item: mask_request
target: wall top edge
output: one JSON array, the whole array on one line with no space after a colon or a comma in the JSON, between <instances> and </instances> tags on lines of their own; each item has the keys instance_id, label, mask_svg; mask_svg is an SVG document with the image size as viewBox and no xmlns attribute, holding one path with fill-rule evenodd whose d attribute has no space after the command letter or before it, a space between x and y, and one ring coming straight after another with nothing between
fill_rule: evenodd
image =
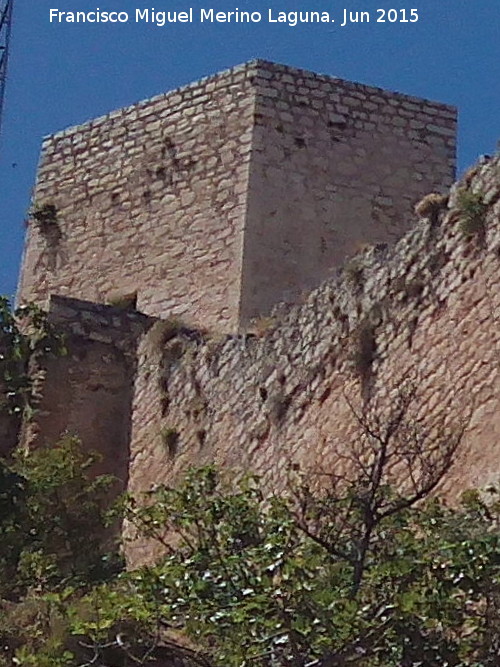
<instances>
[{"instance_id":1,"label":"wall top edge","mask_svg":"<svg viewBox=\"0 0 500 667\"><path fill-rule=\"evenodd\" d=\"M111 305L92 302L76 298L54 294L50 294L47 309L50 322L54 324L68 322L74 322L80 318L100 325L105 322L107 325L117 329L122 330L125 322L132 326L138 325L146 327L158 319L135 310L130 310Z\"/></svg>"},{"instance_id":2,"label":"wall top edge","mask_svg":"<svg viewBox=\"0 0 500 667\"><path fill-rule=\"evenodd\" d=\"M289 74L297 78L302 77L315 80L326 83L335 83L372 94L377 94L406 101L422 104L423 103L434 108L453 113L457 115L458 111L456 106L449 104L392 90L345 79L329 74L316 72L306 69L278 63L261 59L256 59L245 64L248 65L252 64L259 70L284 74Z\"/></svg>"},{"instance_id":3,"label":"wall top edge","mask_svg":"<svg viewBox=\"0 0 500 667\"><path fill-rule=\"evenodd\" d=\"M228 80L238 75L243 75L243 77L249 77L256 74L257 65L259 61L254 59L206 76L189 83L167 91L146 99L140 100L124 107L119 108L101 116L94 118L78 125L67 128L56 133L46 135L42 138L44 144L50 141L67 137L82 131L101 124L108 120L122 116L127 114L134 110L139 110L155 103L177 95L182 95L198 89L202 86L220 81Z\"/></svg>"},{"instance_id":4,"label":"wall top edge","mask_svg":"<svg viewBox=\"0 0 500 667\"><path fill-rule=\"evenodd\" d=\"M139 101L77 125L43 137L42 149L54 141L60 140L101 125L106 122L126 115L135 110L139 111L151 105L177 95L185 95L197 90L206 85L218 82L231 82L234 77L241 79L255 77L253 84L260 83L260 77L268 81L269 73L283 75L287 74L297 79L302 78L320 83L335 83L341 86L371 94L376 94L403 102L408 102L418 104L424 104L440 112L457 115L457 110L455 106L434 101L402 93L339 78L332 75L317 73L312 71L257 58L201 78L195 81L144 100Z\"/></svg>"}]
</instances>

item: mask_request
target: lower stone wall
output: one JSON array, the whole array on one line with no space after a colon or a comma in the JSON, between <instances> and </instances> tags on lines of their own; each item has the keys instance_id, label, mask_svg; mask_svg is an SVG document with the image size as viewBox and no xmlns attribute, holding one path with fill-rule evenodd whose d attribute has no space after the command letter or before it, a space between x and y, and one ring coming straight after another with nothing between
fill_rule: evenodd
<instances>
[{"instance_id":1,"label":"lower stone wall","mask_svg":"<svg viewBox=\"0 0 500 667\"><path fill-rule=\"evenodd\" d=\"M46 359L42 368L38 369L38 394L40 398L33 420L23 426L20 444L26 448L52 445L66 435L77 435L85 450L100 452L102 460L93 471L97 474L113 474L119 481L119 487L124 491L127 487L130 453L131 406L136 365L136 341L154 320L138 313L69 298L53 296L50 302L48 316L49 321L64 337L67 353Z\"/></svg>"},{"instance_id":2,"label":"lower stone wall","mask_svg":"<svg viewBox=\"0 0 500 667\"><path fill-rule=\"evenodd\" d=\"M273 317L258 322L254 333L204 340L185 330L174 337L171 330L153 327L140 343L133 409L128 490L134 493L150 489L155 484L175 481L189 466L210 463L259 472L270 489L285 489L290 463L311 470L340 473L349 466L348 454L362 435L356 414L378 414L383 423L401 396L402 388L410 386L413 395L406 421L427 442L437 442L442 427L449 434L465 428L463 439L439 491L454 499L467 487L485 484L500 477L500 302L499 279L500 257L500 156L477 168L452 189L449 201L441 210L432 210L391 251L379 245L353 258L339 275L313 292L304 305L275 311ZM479 193L487 206L486 221L472 232L471 209L461 200L460 191L466 188L469 193ZM146 545L137 543L128 549L132 564L152 557Z\"/></svg>"}]
</instances>

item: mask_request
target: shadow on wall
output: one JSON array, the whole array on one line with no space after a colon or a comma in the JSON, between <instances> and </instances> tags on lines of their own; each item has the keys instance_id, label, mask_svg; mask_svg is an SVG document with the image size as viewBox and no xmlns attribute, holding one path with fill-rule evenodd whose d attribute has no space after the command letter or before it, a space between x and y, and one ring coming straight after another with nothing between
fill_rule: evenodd
<instances>
[{"instance_id":1,"label":"shadow on wall","mask_svg":"<svg viewBox=\"0 0 500 667\"><path fill-rule=\"evenodd\" d=\"M134 358L109 344L72 336L67 341L68 355L48 360L42 396L29 438L37 446L49 445L56 442L65 434L75 435L81 440L84 450L98 452L102 457L95 470L95 474L112 474L119 482L119 490L125 490L128 481L129 451L133 387L136 363Z\"/></svg>"}]
</instances>

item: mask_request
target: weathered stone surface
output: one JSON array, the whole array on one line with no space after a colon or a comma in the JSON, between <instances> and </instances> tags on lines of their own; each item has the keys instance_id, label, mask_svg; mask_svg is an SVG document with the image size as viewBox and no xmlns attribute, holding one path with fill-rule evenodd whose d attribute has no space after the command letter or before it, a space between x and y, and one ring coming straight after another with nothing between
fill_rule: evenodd
<instances>
[{"instance_id":1,"label":"weathered stone surface","mask_svg":"<svg viewBox=\"0 0 500 667\"><path fill-rule=\"evenodd\" d=\"M137 363L137 344L141 337L153 324L155 320L139 313L68 298L52 296L49 306L49 321L64 337L67 354L48 358L40 367L42 378L38 383L38 393L40 397L34 417L22 428L20 444L26 448L53 444L66 434L78 436L86 449L101 453L102 461L95 471L116 476L122 490L127 488L130 457L130 442L133 392Z\"/></svg>"},{"instance_id":2,"label":"weathered stone surface","mask_svg":"<svg viewBox=\"0 0 500 667\"><path fill-rule=\"evenodd\" d=\"M148 490L152 484L174 482L190 465L210 462L241 469L251 469L262 475L269 489L285 488L288 462L321 471L341 471L346 464L342 456L359 435L357 422L348 405L347 398L362 412L366 403L377 404L382 415L390 409L405 382L413 384L412 422L432 431L434 425L446 424L457 429L466 424L465 436L440 490L453 499L470 486L482 485L500 479L500 329L499 325L500 155L477 171L470 186L474 192L488 192L490 202L485 222L486 237L464 237L454 197L437 221L422 220L391 250L372 246L350 261L344 270L312 292L303 305L278 307L256 335L240 335L194 340L182 339L182 354L173 360L168 348L153 346L147 333L140 344L133 408L129 490L133 492ZM369 321L376 342L368 373L364 378L352 363L361 327ZM179 447L174 456L162 446L161 433L165 427L179 431ZM148 547L137 543L129 548L131 563L152 557Z\"/></svg>"},{"instance_id":3,"label":"weathered stone surface","mask_svg":"<svg viewBox=\"0 0 500 667\"><path fill-rule=\"evenodd\" d=\"M105 303L116 294L137 292L137 307L153 316L182 315L198 325L233 332L254 316L267 313L278 301L296 301L303 290L316 287L363 242L394 241L408 228L413 204L428 191L447 188L453 180L455 111L449 107L258 60L240 66L45 139L34 199L37 205L55 204L61 237L52 244L34 223L30 225L18 297L43 303L53 293ZM451 136L450 144L442 147L443 136ZM418 121L421 134L409 129ZM399 115L403 110L409 114L408 121ZM183 291L173 294L182 280Z\"/></svg>"}]
</instances>

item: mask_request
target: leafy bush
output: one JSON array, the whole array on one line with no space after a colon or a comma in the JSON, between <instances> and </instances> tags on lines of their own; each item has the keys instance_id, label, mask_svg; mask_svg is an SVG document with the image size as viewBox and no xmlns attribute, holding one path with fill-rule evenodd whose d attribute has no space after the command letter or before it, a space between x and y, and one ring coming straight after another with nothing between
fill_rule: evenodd
<instances>
[{"instance_id":1,"label":"leafy bush","mask_svg":"<svg viewBox=\"0 0 500 667\"><path fill-rule=\"evenodd\" d=\"M402 665L495 665L498 638L500 557L498 532L492 530L498 520L499 503L488 504L472 493L456 511L435 500L418 509L406 507L382 517L385 508L396 507L399 496L388 488L377 489L379 515L372 528L359 578L359 542L366 527L363 494L368 491L353 483L342 496L317 495L306 485L298 489L298 502L278 498L264 499L256 479L247 478L237 489L227 490L214 468L193 471L179 489L160 488L153 494L154 502L145 508L129 507L129 516L149 538L163 540L166 533L175 534L180 545L154 567L140 569L123 577L114 593L130 601L121 620L113 615L113 624L142 620L141 651L145 641L154 644L154 628L162 627L164 639L181 630L210 664L239 666L253 663L271 665L322 665L361 664L371 667L394 667ZM109 635L93 636L94 643L109 641ZM88 625L82 624L78 631L88 633Z\"/></svg>"},{"instance_id":2,"label":"leafy bush","mask_svg":"<svg viewBox=\"0 0 500 667\"><path fill-rule=\"evenodd\" d=\"M402 496L384 485L369 490L356 479L342 490L313 491L305 479L297 478L292 498L263 497L258 479L247 476L239 485L228 485L213 467L192 471L178 488L160 487L149 495L148 505L138 505L130 498L124 500L125 513L144 537L163 543L166 553L156 564L115 575L108 571L105 582L96 583L93 548L82 549L83 541L96 536L86 511L79 517L77 506L87 507L90 497L82 504L76 462L66 445L53 457L45 451L32 466L32 491L27 506L34 510L51 523L35 536L41 554L51 554L54 559L42 577L31 568L32 588L21 600L7 609L0 623L2 641L24 666L101 664L107 666L180 664L193 665L338 665L361 664L367 667L399 667L403 665L497 666L500 619L500 537L497 529L500 507L496 490L487 503L478 493L469 493L457 510L435 499L421 507L401 502ZM70 514L75 521L60 523L66 512L53 505L55 489L67 488L56 496L63 499L75 484L78 490ZM67 531L71 554L80 563L76 577L60 540ZM360 548L368 527L369 534L360 571ZM12 499L19 498L18 479L11 480ZM374 509L372 526L367 525L367 507ZM43 488L52 500L40 502ZM61 478L69 472L70 483Z\"/></svg>"},{"instance_id":3,"label":"leafy bush","mask_svg":"<svg viewBox=\"0 0 500 667\"><path fill-rule=\"evenodd\" d=\"M63 338L49 323L45 314L40 308L33 304L23 305L13 311L7 298L0 296L0 409L12 415L19 415L30 416L34 408L32 392L33 383L28 372L28 364L34 365L42 356L53 354L61 354L65 353Z\"/></svg>"},{"instance_id":4,"label":"leafy bush","mask_svg":"<svg viewBox=\"0 0 500 667\"><path fill-rule=\"evenodd\" d=\"M0 507L3 511L0 518L0 542L2 546L0 557L0 597L4 599L17 599L33 588L40 591L64 589L68 585L89 585L108 576L109 557L106 552L106 519L109 501L109 490L114 480L108 476L101 476L91 479L91 470L98 456L84 453L75 438L66 437L57 446L47 449L38 449L26 454L18 452L10 463L4 461L0 466Z\"/></svg>"},{"instance_id":5,"label":"leafy bush","mask_svg":"<svg viewBox=\"0 0 500 667\"><path fill-rule=\"evenodd\" d=\"M484 202L482 194L463 189L459 193L457 202L460 214L460 220L459 225L461 233L468 238L478 235L484 235L485 229L485 219L487 210L487 206Z\"/></svg>"}]
</instances>

